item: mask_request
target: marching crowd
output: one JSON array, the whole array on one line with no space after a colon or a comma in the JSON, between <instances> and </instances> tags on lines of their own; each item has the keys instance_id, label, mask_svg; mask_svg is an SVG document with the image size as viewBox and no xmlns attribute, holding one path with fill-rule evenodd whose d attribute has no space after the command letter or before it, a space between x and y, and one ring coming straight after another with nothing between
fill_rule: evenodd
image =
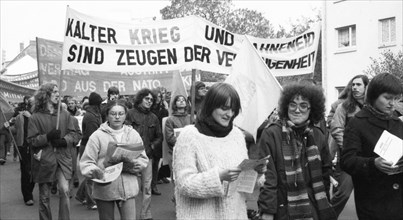
<instances>
[{"instance_id":1,"label":"marching crowd","mask_svg":"<svg viewBox=\"0 0 403 220\"><path fill-rule=\"evenodd\" d=\"M374 153L375 144L385 130L403 140L402 84L393 74L381 73L369 80L366 75L357 75L350 80L325 118L325 98L322 88L310 82L292 83L283 87L280 100L266 100L278 102L278 107L272 112L267 112L267 120L258 128L256 137L233 124L234 119L242 110L239 94L230 84L216 83L207 90L205 83L195 82L194 112L190 112L191 98L180 95L167 99L166 90L162 88L152 90L144 88L137 92L133 100L120 96L117 87L109 87L106 100L94 91L78 103L75 97L63 96L62 104L58 85L51 83L42 84L33 97L25 97L15 110L13 117L2 125L0 136L0 165L6 162L7 146L16 145L16 152L20 155L21 173L21 191L26 205L30 206L34 204L33 190L36 183L39 189L39 220L53 219L50 208L50 194L59 194L59 219L70 219L70 198L74 197L89 209L98 210L99 219L114 219L114 211L117 207L121 219L136 219L136 212L140 213L140 219L152 219L151 206L152 195L161 195L157 187L158 182L172 183L172 197L177 219L305 219L326 220L337 219L343 210L353 190L357 219L403 219L403 157L395 165ZM255 189L259 194L257 200L258 212L248 212L246 204L248 195L230 187L237 183L242 170L239 165L246 159L257 159L268 158L264 163L251 168L256 172ZM110 182L103 183L106 168L120 163L124 165L119 176ZM145 149L135 158L126 155L114 156L113 152L122 145L128 150ZM135 198L142 192L141 210L136 210ZM160 159L167 156L168 164L163 166ZM70 189L74 186L78 187L77 193L73 196ZM78 183L78 171L86 178ZM163 155L163 144L167 147L168 155ZM81 123L74 116L83 116Z\"/></svg>"}]
</instances>

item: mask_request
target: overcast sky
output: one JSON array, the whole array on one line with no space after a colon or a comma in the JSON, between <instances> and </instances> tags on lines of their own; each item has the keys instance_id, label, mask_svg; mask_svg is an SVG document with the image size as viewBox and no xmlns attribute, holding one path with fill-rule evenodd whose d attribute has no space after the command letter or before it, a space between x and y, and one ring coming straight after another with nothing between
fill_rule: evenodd
<instances>
[{"instance_id":1,"label":"overcast sky","mask_svg":"<svg viewBox=\"0 0 403 220\"><path fill-rule=\"evenodd\" d=\"M0 40L1 51L6 50L6 61L13 59L19 52L20 43L23 42L27 46L30 40L35 40L36 37L59 41L63 41L63 30L65 23L66 9L67 5L73 9L89 15L120 21L129 21L135 19L140 19L156 17L161 18L159 11L164 7L171 4L169 0L158 1L154 0L143 1L137 0L133 1L54 1L37 1L33 0L29 1L0 0L1 16L1 42ZM235 8L247 8L261 12L267 18L277 27L279 25L287 26L290 21L294 21L302 16L312 17L320 9L322 4L320 0L312 1L301 0L297 1L284 1L262 0L258 1L242 0L233 0Z\"/></svg>"}]
</instances>

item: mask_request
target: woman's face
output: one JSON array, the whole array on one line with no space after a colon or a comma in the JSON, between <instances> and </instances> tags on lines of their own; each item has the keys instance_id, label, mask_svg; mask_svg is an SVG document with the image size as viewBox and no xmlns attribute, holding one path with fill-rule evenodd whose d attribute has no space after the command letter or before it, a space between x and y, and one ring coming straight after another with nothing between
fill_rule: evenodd
<instances>
[{"instance_id":1,"label":"woman's face","mask_svg":"<svg viewBox=\"0 0 403 220\"><path fill-rule=\"evenodd\" d=\"M379 111L390 115L395 111L395 107L401 98L401 96L388 93L382 93L382 94L378 96L374 103L374 107Z\"/></svg>"},{"instance_id":2,"label":"woman's face","mask_svg":"<svg viewBox=\"0 0 403 220\"><path fill-rule=\"evenodd\" d=\"M178 98L175 103L177 108L185 108L186 106L186 101L185 97L181 97L183 96L179 97Z\"/></svg>"},{"instance_id":3,"label":"woman's face","mask_svg":"<svg viewBox=\"0 0 403 220\"><path fill-rule=\"evenodd\" d=\"M148 95L144 97L141 104L143 108L148 109L150 109L153 104L154 100L152 94L148 94Z\"/></svg>"},{"instance_id":4,"label":"woman's face","mask_svg":"<svg viewBox=\"0 0 403 220\"><path fill-rule=\"evenodd\" d=\"M231 101L232 100L228 99L226 105L219 108L217 108L212 112L212 116L217 123L224 127L227 127L229 124L231 120L234 115L234 111L231 108Z\"/></svg>"},{"instance_id":5,"label":"woman's face","mask_svg":"<svg viewBox=\"0 0 403 220\"><path fill-rule=\"evenodd\" d=\"M290 102L288 106L288 116L291 121L292 122L296 125L299 125L304 123L308 120L310 112L310 104L308 100L304 99L300 96L298 96L293 99Z\"/></svg>"},{"instance_id":6,"label":"woman's face","mask_svg":"<svg viewBox=\"0 0 403 220\"><path fill-rule=\"evenodd\" d=\"M118 106L113 106L109 111L107 119L109 123L109 125L112 129L117 130L122 128L126 117L126 113L124 107L117 105Z\"/></svg>"},{"instance_id":7,"label":"woman's face","mask_svg":"<svg viewBox=\"0 0 403 220\"><path fill-rule=\"evenodd\" d=\"M49 101L53 104L57 104L59 99L59 90L57 86L56 85L53 89L52 93L51 93Z\"/></svg>"}]
</instances>

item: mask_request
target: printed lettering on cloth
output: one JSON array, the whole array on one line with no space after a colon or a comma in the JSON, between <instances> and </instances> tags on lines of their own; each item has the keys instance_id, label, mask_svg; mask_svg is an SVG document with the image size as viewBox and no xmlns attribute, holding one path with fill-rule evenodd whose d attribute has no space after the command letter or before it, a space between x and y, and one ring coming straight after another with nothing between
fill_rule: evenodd
<instances>
[{"instance_id":1,"label":"printed lettering on cloth","mask_svg":"<svg viewBox=\"0 0 403 220\"><path fill-rule=\"evenodd\" d=\"M136 22L127 23L110 21L100 18L92 17L67 8L62 61L62 70L69 69L76 69L94 71L122 72L131 71L159 71L196 69L229 74L229 69L236 55L237 48L245 37L231 33L201 18L196 16L167 20Z\"/></svg>"},{"instance_id":2,"label":"printed lettering on cloth","mask_svg":"<svg viewBox=\"0 0 403 220\"><path fill-rule=\"evenodd\" d=\"M266 39L247 36L262 57L264 61L274 76L284 76L306 74L313 73L315 67L320 35L320 25L318 24L301 34L294 37L281 39Z\"/></svg>"}]
</instances>

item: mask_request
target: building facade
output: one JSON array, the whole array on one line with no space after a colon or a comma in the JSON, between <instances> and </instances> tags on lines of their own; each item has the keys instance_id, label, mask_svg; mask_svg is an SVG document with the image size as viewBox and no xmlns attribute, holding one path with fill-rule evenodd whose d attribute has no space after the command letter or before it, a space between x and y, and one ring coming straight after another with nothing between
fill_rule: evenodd
<instances>
[{"instance_id":1,"label":"building facade","mask_svg":"<svg viewBox=\"0 0 403 220\"><path fill-rule=\"evenodd\" d=\"M327 99L327 109L330 109L330 105L337 99L339 93L353 76L364 73L368 68L371 63L371 58L378 59L383 51L389 50L395 53L399 51L403 51L403 41L402 37L403 27L402 19L403 15L403 1L399 0L365 0L334 0L330 1L324 1L323 6L322 43L323 85Z\"/></svg>"}]
</instances>

